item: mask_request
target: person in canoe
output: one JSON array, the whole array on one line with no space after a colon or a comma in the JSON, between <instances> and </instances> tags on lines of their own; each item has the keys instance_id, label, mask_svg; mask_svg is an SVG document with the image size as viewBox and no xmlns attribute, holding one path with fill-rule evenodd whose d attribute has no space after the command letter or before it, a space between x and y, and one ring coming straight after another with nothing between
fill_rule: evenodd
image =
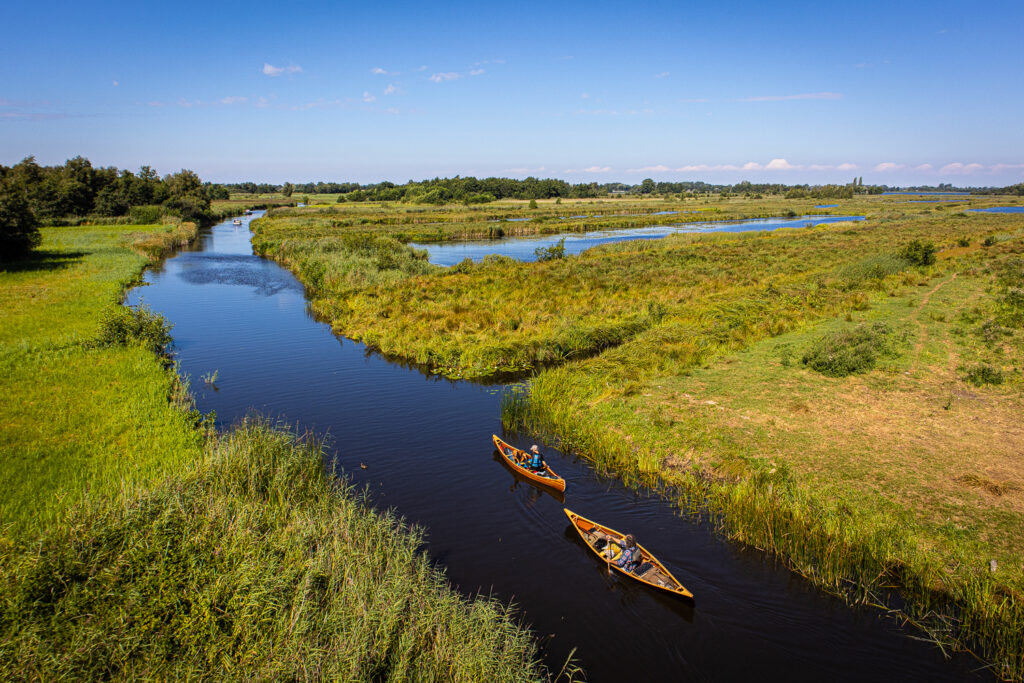
<instances>
[{"instance_id":1,"label":"person in canoe","mask_svg":"<svg viewBox=\"0 0 1024 683\"><path fill-rule=\"evenodd\" d=\"M621 545L622 551L618 558L610 561L618 567L632 573L641 563L642 559L641 552L637 546L635 537L631 534L627 534L624 538Z\"/></svg>"},{"instance_id":2,"label":"person in canoe","mask_svg":"<svg viewBox=\"0 0 1024 683\"><path fill-rule=\"evenodd\" d=\"M526 466L530 469L536 472L543 472L546 468L546 464L541 454L540 453L537 445L532 445L530 451Z\"/></svg>"}]
</instances>

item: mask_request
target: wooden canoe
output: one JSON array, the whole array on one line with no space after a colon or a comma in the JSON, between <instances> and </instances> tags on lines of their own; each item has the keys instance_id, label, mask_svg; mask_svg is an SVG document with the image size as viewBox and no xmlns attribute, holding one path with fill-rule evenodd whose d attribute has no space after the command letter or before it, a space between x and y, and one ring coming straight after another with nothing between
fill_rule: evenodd
<instances>
[{"instance_id":1,"label":"wooden canoe","mask_svg":"<svg viewBox=\"0 0 1024 683\"><path fill-rule=\"evenodd\" d=\"M560 477L545 463L545 469L541 471L535 471L526 466L530 458L530 454L514 447L501 440L498 436L492 435L494 443L506 463L516 472L530 480L564 492L566 484L564 479Z\"/></svg>"},{"instance_id":2,"label":"wooden canoe","mask_svg":"<svg viewBox=\"0 0 1024 683\"><path fill-rule=\"evenodd\" d=\"M639 574L616 566L608 561L617 558L621 551L621 543L626 535L585 518L566 508L563 510L572 524L591 550L616 570L640 582L661 590L692 600L694 596L645 548L638 543L637 546L641 552L642 562L638 568ZM609 547L613 553L610 559L607 554Z\"/></svg>"}]
</instances>

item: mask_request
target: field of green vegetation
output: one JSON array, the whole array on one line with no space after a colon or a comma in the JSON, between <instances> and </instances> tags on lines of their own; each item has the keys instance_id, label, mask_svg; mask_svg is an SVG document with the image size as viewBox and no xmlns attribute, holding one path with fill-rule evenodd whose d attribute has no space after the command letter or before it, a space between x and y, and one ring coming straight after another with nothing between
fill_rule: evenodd
<instances>
[{"instance_id":1,"label":"field of green vegetation","mask_svg":"<svg viewBox=\"0 0 1024 683\"><path fill-rule=\"evenodd\" d=\"M324 471L321 445L257 420L224 435L207 430L161 349L171 340L160 317L121 307L118 302L146 265L197 233L191 223L174 226L113 226L42 228L42 245L29 259L0 265L0 479L5 483L0 508L0 679L199 678L334 678L348 680L542 680L543 674L532 636L507 607L485 598L462 599L421 551L422 533L388 513L377 512L342 480Z\"/></svg>"},{"instance_id":2,"label":"field of green vegetation","mask_svg":"<svg viewBox=\"0 0 1024 683\"><path fill-rule=\"evenodd\" d=\"M972 208L1020 202L1019 198L979 197L944 203L908 203L904 197L874 196L835 201L839 207L815 211L813 200L733 198L726 201L609 200L598 203L511 202L445 209L368 204L276 211L256 225L258 250L291 268L309 288L314 309L340 332L449 376L482 378L514 370L536 373L504 402L505 424L537 432L627 478L661 487L687 510L711 511L728 537L779 554L797 571L852 601L888 604L892 587L904 595L905 613L940 641L990 657L1003 677L1024 676L1024 546L1024 472L1019 465L1024 357L1024 227L1021 216L966 212ZM432 266L405 242L485 237L495 226L525 234L555 230L551 216L601 214L601 218L558 221L557 229L590 230L674 221L681 216L650 216L658 210L696 211L724 218L820 213L865 215L867 221L764 233L686 235L602 246L577 256L532 263L496 258L446 269ZM548 220L489 223L509 216Z\"/></svg>"}]
</instances>

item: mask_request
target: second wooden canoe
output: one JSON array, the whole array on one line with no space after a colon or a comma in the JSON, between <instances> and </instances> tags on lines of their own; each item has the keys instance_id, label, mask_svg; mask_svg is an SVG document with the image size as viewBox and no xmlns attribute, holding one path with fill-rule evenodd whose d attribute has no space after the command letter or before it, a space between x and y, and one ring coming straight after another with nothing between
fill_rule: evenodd
<instances>
[{"instance_id":1,"label":"second wooden canoe","mask_svg":"<svg viewBox=\"0 0 1024 683\"><path fill-rule=\"evenodd\" d=\"M566 484L565 480L557 475L545 462L545 470L535 471L526 466L532 455L506 443L496 435L492 435L494 443L503 458L514 470L530 480L564 492Z\"/></svg>"},{"instance_id":2,"label":"second wooden canoe","mask_svg":"<svg viewBox=\"0 0 1024 683\"><path fill-rule=\"evenodd\" d=\"M574 527L589 547L594 552L616 570L640 582L661 590L689 599L693 598L692 593L683 586L661 563L657 558L641 545L637 544L643 558L636 572L621 568L609 562L620 554L625 535L615 530L592 521L564 508L565 513Z\"/></svg>"}]
</instances>

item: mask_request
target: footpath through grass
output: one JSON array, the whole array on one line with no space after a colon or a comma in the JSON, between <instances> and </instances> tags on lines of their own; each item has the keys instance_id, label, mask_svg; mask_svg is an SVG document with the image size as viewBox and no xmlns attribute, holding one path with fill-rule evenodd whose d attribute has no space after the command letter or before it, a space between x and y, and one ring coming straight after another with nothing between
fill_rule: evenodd
<instances>
[{"instance_id":1,"label":"footpath through grass","mask_svg":"<svg viewBox=\"0 0 1024 683\"><path fill-rule=\"evenodd\" d=\"M1020 429L1024 285L1018 278L1024 229L1017 215L967 213L966 208L1015 202L1016 198L971 198L957 204L908 204L897 197L858 197L829 211L866 215L867 221L769 233L684 235L603 246L575 257L525 264L498 258L448 269L432 267L402 243L433 229L437 239L479 235L470 210L429 214L435 225L415 223L416 210L390 206L283 212L259 222L257 242L263 252L292 268L311 290L314 308L341 332L452 377L484 377L505 371L542 370L505 400L505 424L539 433L630 479L663 488L687 509L713 511L726 535L782 556L798 572L851 601L890 604L890 589L901 592L905 616L918 621L941 642L971 649L993 660L1000 676L1024 677L1024 548L1020 543L1023 477L1016 462L1024 447ZM708 207L755 216L813 213L812 203L777 199L729 201ZM900 254L915 239L940 249L939 263L918 266ZM526 221L514 230L542 232L550 222ZM540 211L586 213L574 207L545 206ZM693 209L694 203L668 204L664 209ZM506 207L520 217L526 207Z\"/></svg>"},{"instance_id":2,"label":"footpath through grass","mask_svg":"<svg viewBox=\"0 0 1024 683\"><path fill-rule=\"evenodd\" d=\"M118 301L151 258L196 233L187 226L43 228L43 249L28 261L3 265L0 280L0 475L5 487L0 506L0 680L219 678L383 680L529 681L544 679L534 640L510 609L487 598L466 600L453 591L422 551L422 534L388 513L379 513L340 480L324 472L321 446L257 421L224 436L205 432L171 368L151 350L153 337L134 340Z\"/></svg>"}]
</instances>

